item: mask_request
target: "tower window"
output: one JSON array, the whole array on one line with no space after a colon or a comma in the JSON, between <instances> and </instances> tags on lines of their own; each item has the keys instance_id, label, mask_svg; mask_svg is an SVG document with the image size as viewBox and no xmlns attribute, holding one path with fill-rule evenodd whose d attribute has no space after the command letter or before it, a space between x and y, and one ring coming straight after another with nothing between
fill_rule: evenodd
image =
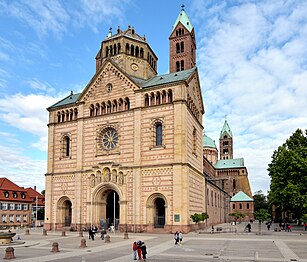
<instances>
[{"instance_id":1,"label":"tower window","mask_svg":"<svg viewBox=\"0 0 307 262\"><path fill-rule=\"evenodd\" d=\"M184 69L184 60L181 60L180 63L181 67L181 71L185 70Z\"/></svg>"},{"instance_id":2,"label":"tower window","mask_svg":"<svg viewBox=\"0 0 307 262\"><path fill-rule=\"evenodd\" d=\"M177 72L180 71L180 62L178 61L176 61L176 70Z\"/></svg>"},{"instance_id":3,"label":"tower window","mask_svg":"<svg viewBox=\"0 0 307 262\"><path fill-rule=\"evenodd\" d=\"M180 53L180 44L178 43L176 43L176 53Z\"/></svg>"},{"instance_id":4,"label":"tower window","mask_svg":"<svg viewBox=\"0 0 307 262\"><path fill-rule=\"evenodd\" d=\"M156 146L162 146L162 123L158 122L160 123L157 123L155 127L156 131Z\"/></svg>"},{"instance_id":5,"label":"tower window","mask_svg":"<svg viewBox=\"0 0 307 262\"><path fill-rule=\"evenodd\" d=\"M197 135L196 128L194 128L193 133L193 153L196 154L196 149Z\"/></svg>"},{"instance_id":6,"label":"tower window","mask_svg":"<svg viewBox=\"0 0 307 262\"><path fill-rule=\"evenodd\" d=\"M180 45L180 51L181 53L184 52L184 42L181 42Z\"/></svg>"},{"instance_id":7,"label":"tower window","mask_svg":"<svg viewBox=\"0 0 307 262\"><path fill-rule=\"evenodd\" d=\"M70 138L67 136L66 135L64 139L65 147L65 156L68 157L70 156Z\"/></svg>"},{"instance_id":8,"label":"tower window","mask_svg":"<svg viewBox=\"0 0 307 262\"><path fill-rule=\"evenodd\" d=\"M249 203L247 203L247 209L251 208L249 207Z\"/></svg>"}]
</instances>

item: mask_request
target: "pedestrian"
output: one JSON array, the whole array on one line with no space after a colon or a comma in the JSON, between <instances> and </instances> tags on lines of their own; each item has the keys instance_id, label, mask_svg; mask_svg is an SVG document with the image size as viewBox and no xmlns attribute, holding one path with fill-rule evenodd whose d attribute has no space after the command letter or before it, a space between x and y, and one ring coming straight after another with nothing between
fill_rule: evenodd
<instances>
[{"instance_id":1,"label":"pedestrian","mask_svg":"<svg viewBox=\"0 0 307 262\"><path fill-rule=\"evenodd\" d=\"M292 227L289 223L287 226L288 232L292 232L292 228L291 230Z\"/></svg>"},{"instance_id":2,"label":"pedestrian","mask_svg":"<svg viewBox=\"0 0 307 262\"><path fill-rule=\"evenodd\" d=\"M135 242L134 241L132 249L133 251L133 259L136 260L137 260L137 243Z\"/></svg>"},{"instance_id":3,"label":"pedestrian","mask_svg":"<svg viewBox=\"0 0 307 262\"><path fill-rule=\"evenodd\" d=\"M179 241L180 245L182 245L183 237L183 235L181 231L179 233Z\"/></svg>"},{"instance_id":4,"label":"pedestrian","mask_svg":"<svg viewBox=\"0 0 307 262\"><path fill-rule=\"evenodd\" d=\"M215 233L214 232L214 226L212 224L211 230L211 234Z\"/></svg>"},{"instance_id":5,"label":"pedestrian","mask_svg":"<svg viewBox=\"0 0 307 262\"><path fill-rule=\"evenodd\" d=\"M174 235L175 244L176 246L179 242L179 233L177 230Z\"/></svg>"},{"instance_id":6,"label":"pedestrian","mask_svg":"<svg viewBox=\"0 0 307 262\"><path fill-rule=\"evenodd\" d=\"M146 260L147 250L146 246L144 242L142 242L141 247L142 253L142 257L145 262Z\"/></svg>"},{"instance_id":7,"label":"pedestrian","mask_svg":"<svg viewBox=\"0 0 307 262\"><path fill-rule=\"evenodd\" d=\"M106 233L106 230L103 228L102 227L101 234L101 238L103 241Z\"/></svg>"},{"instance_id":8,"label":"pedestrian","mask_svg":"<svg viewBox=\"0 0 307 262\"><path fill-rule=\"evenodd\" d=\"M270 222L268 222L266 223L268 231L270 230L270 226L271 226Z\"/></svg>"},{"instance_id":9,"label":"pedestrian","mask_svg":"<svg viewBox=\"0 0 307 262\"><path fill-rule=\"evenodd\" d=\"M92 233L93 235L92 228L90 226L88 232L89 236L89 239L92 239Z\"/></svg>"},{"instance_id":10,"label":"pedestrian","mask_svg":"<svg viewBox=\"0 0 307 262\"><path fill-rule=\"evenodd\" d=\"M251 226L249 222L246 227L247 231L250 232L251 232Z\"/></svg>"},{"instance_id":11,"label":"pedestrian","mask_svg":"<svg viewBox=\"0 0 307 262\"><path fill-rule=\"evenodd\" d=\"M304 224L305 231L307 231L307 222L305 223Z\"/></svg>"},{"instance_id":12,"label":"pedestrian","mask_svg":"<svg viewBox=\"0 0 307 262\"><path fill-rule=\"evenodd\" d=\"M142 247L141 249L142 242L140 239L137 243L137 248L138 260L142 260Z\"/></svg>"}]
</instances>

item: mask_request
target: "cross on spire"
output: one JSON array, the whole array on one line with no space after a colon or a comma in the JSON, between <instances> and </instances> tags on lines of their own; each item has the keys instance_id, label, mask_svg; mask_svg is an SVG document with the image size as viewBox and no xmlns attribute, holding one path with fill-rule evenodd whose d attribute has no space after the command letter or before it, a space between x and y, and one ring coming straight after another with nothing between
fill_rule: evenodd
<instances>
[{"instance_id":1,"label":"cross on spire","mask_svg":"<svg viewBox=\"0 0 307 262\"><path fill-rule=\"evenodd\" d=\"M184 4L181 5L182 11L184 11Z\"/></svg>"}]
</instances>

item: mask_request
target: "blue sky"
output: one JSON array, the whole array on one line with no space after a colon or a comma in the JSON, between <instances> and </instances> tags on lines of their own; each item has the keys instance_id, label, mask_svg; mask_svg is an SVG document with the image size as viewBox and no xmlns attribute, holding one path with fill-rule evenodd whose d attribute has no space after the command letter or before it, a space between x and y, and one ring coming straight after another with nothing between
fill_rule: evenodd
<instances>
[{"instance_id":1,"label":"blue sky","mask_svg":"<svg viewBox=\"0 0 307 262\"><path fill-rule=\"evenodd\" d=\"M186 11L195 29L197 44L197 61L206 113L203 118L203 124L207 135L218 143L219 135L226 116L234 136L234 157L244 157L248 170L253 193L261 189L265 194L269 188L270 180L266 169L273 153L297 128L306 129L307 125L307 2L295 0L291 1L273 1L269 0L249 1L212 1L204 0L186 1L88 0L69 0L65 1L51 0L14 0L10 1L0 0L0 177L7 177L19 185L27 187L36 185L39 190L43 190L46 170L48 113L46 108L69 94L72 89L75 93L81 92L95 72L95 58L101 42L107 35L111 26L114 33L118 26L125 30L131 24L139 35L144 35L158 57L158 74L168 73L169 61L169 35L183 3Z\"/></svg>"}]
</instances>

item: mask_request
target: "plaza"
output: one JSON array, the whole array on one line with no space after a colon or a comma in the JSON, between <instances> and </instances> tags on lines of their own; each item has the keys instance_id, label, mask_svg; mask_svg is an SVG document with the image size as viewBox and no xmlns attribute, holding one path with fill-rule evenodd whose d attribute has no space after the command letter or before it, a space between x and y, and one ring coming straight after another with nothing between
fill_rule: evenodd
<instances>
[{"instance_id":1,"label":"plaza","mask_svg":"<svg viewBox=\"0 0 307 262\"><path fill-rule=\"evenodd\" d=\"M12 261L110 261L114 262L125 261L133 261L132 250L132 243L140 239L146 243L148 255L147 261L250 261L261 261L265 262L274 261L278 262L285 261L307 261L307 252L306 248L307 240L307 235L302 226L298 228L294 226L292 232L275 232L276 224L272 226L273 230L267 231L265 224L262 224L261 235L258 235L258 223L253 223L251 233L245 233L244 230L246 223L242 223L232 227L229 223L216 226L222 229L222 233L216 232L212 234L208 231L196 232L192 232L184 234L183 245L174 245L173 235L169 234L129 233L129 239L124 239L124 234L118 232L110 233L111 242L107 243L99 238L100 234L98 233L94 241L88 239L88 233L84 231L84 236L80 237L78 232L66 232L66 236L62 236L62 231L48 231L47 236L43 235L42 229L38 228L30 230L30 234L26 235L24 230L17 230L12 245L16 259ZM51 252L53 242L58 242L59 252ZM85 239L87 247L81 249L80 244L82 239ZM8 245L0 247L3 255L2 260ZM18 244L18 234L24 244ZM233 229L231 233L229 229Z\"/></svg>"}]
</instances>

